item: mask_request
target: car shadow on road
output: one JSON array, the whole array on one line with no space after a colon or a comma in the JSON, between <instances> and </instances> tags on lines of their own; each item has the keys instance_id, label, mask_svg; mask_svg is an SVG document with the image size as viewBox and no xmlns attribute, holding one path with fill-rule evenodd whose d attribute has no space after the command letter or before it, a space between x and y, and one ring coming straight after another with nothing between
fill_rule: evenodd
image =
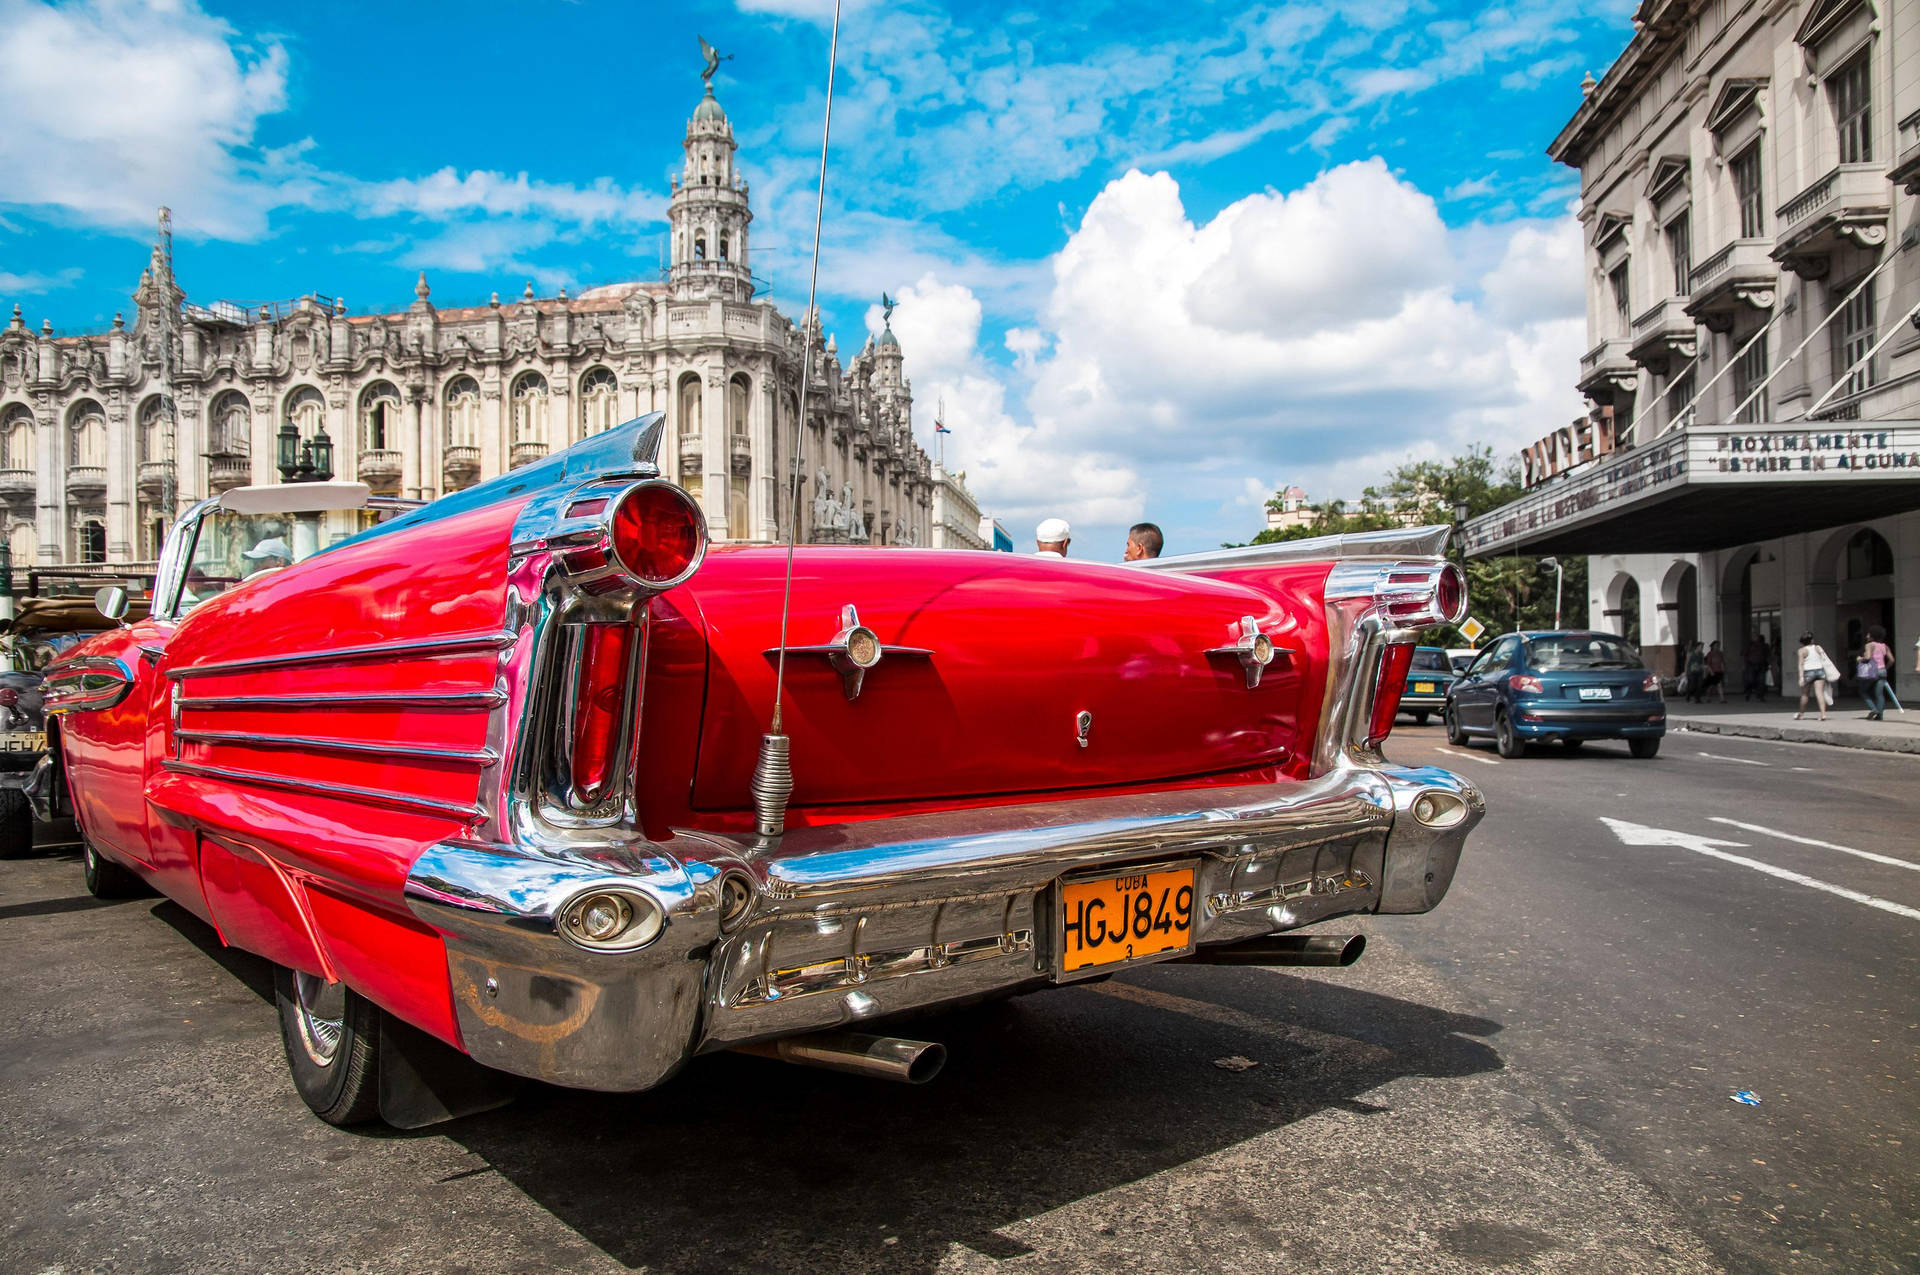
<instances>
[{"instance_id":1,"label":"car shadow on road","mask_svg":"<svg viewBox=\"0 0 1920 1275\"><path fill-rule=\"evenodd\" d=\"M534 1086L514 1106L439 1129L587 1240L627 1266L682 1271L823 1269L933 1271L957 1243L996 1260L1027 1251L998 1228L1194 1160L1333 1107L1367 1116L1388 1110L1360 1097L1405 1076L1463 1077L1501 1069L1500 1055L1480 1039L1500 1030L1496 1023L1312 979L1258 971L1185 969L1138 971L1117 995L1076 988L904 1024L901 1033L944 1041L952 1053L946 1072L925 1087L904 1087L731 1054L699 1058L679 1077L644 1095L601 1095ZM1237 1054L1259 1066L1234 1073L1213 1064ZM1181 1010L1224 1008L1223 1022Z\"/></svg>"}]
</instances>

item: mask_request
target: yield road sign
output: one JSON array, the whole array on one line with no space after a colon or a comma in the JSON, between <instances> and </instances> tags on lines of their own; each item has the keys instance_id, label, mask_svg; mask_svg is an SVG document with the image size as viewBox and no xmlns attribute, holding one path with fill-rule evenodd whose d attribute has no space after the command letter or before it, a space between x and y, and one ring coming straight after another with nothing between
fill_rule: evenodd
<instances>
[{"instance_id":1,"label":"yield road sign","mask_svg":"<svg viewBox=\"0 0 1920 1275\"><path fill-rule=\"evenodd\" d=\"M1459 627L1459 631L1467 639L1470 644L1477 644L1482 635L1487 632L1486 627L1472 617L1468 617Z\"/></svg>"}]
</instances>

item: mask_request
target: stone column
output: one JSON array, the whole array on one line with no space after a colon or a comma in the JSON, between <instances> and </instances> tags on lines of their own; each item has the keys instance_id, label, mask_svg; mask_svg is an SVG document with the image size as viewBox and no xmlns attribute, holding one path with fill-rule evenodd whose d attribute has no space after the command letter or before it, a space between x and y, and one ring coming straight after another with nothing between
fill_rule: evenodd
<instances>
[{"instance_id":1,"label":"stone column","mask_svg":"<svg viewBox=\"0 0 1920 1275\"><path fill-rule=\"evenodd\" d=\"M60 424L56 415L43 410L36 418L37 481L36 486L36 530L38 542L36 557L40 564L56 564L64 560L65 537L63 516L67 453L61 445Z\"/></svg>"},{"instance_id":2,"label":"stone column","mask_svg":"<svg viewBox=\"0 0 1920 1275\"><path fill-rule=\"evenodd\" d=\"M113 561L130 561L134 559L133 547L137 540L137 493L133 482L139 464L132 434L136 426L129 420L129 408L123 396L113 395L106 402L106 473L105 518L108 560Z\"/></svg>"},{"instance_id":3,"label":"stone column","mask_svg":"<svg viewBox=\"0 0 1920 1275\"><path fill-rule=\"evenodd\" d=\"M717 540L725 538L730 530L728 514L731 489L731 463L728 420L727 371L722 355L710 354L701 362L703 427L702 434L705 446L703 502ZM713 308L717 311L720 303L716 301Z\"/></svg>"}]
</instances>

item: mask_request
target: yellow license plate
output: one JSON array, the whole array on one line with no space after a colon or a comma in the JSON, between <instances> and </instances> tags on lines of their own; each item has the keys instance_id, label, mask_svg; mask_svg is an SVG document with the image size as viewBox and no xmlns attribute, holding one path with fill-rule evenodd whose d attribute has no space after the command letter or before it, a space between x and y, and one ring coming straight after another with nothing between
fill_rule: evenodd
<instances>
[{"instance_id":1,"label":"yellow license plate","mask_svg":"<svg viewBox=\"0 0 1920 1275\"><path fill-rule=\"evenodd\" d=\"M1188 864L1063 883L1061 890L1062 923L1060 956L1062 973L1120 964L1154 955L1186 950L1191 947L1194 906L1194 867Z\"/></svg>"},{"instance_id":2,"label":"yellow license plate","mask_svg":"<svg viewBox=\"0 0 1920 1275\"><path fill-rule=\"evenodd\" d=\"M1430 682L1420 682L1415 684L1415 693L1434 693L1434 684Z\"/></svg>"},{"instance_id":3,"label":"yellow license plate","mask_svg":"<svg viewBox=\"0 0 1920 1275\"><path fill-rule=\"evenodd\" d=\"M45 732L9 732L0 735L0 751L9 752L45 752L47 747Z\"/></svg>"}]
</instances>

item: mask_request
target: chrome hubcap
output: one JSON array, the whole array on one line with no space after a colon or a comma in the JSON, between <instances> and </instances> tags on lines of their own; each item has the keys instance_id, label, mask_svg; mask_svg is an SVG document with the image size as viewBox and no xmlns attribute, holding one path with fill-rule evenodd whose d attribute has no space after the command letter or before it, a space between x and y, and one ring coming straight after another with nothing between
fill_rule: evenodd
<instances>
[{"instance_id":1,"label":"chrome hubcap","mask_svg":"<svg viewBox=\"0 0 1920 1275\"><path fill-rule=\"evenodd\" d=\"M295 1015L303 1047L313 1061L323 1067L331 1064L337 1053L344 1028L346 990L342 984L304 973L296 973L294 977Z\"/></svg>"}]
</instances>

